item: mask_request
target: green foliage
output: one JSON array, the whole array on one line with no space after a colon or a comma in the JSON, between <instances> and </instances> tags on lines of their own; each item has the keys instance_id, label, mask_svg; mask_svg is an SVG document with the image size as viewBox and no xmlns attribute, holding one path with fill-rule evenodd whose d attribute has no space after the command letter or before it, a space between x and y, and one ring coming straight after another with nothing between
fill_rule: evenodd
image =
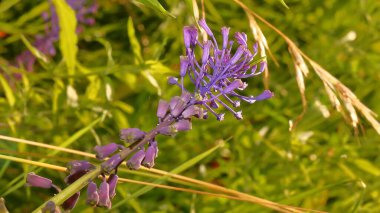
<instances>
[{"instance_id":1,"label":"green foliage","mask_svg":"<svg viewBox=\"0 0 380 213\"><path fill-rule=\"evenodd\" d=\"M183 54L182 26L194 24L195 8L202 17L201 1L186 0L156 1L100 1L95 26L85 26L82 34L75 34L77 23L73 10L62 0L54 0L60 19L60 40L54 45L60 50L55 57L43 56L33 46L34 36L45 33L45 25L40 13L49 10L49 1L24 1L6 0L0 2L0 31L8 35L0 38L0 134L91 152L95 145L119 141L119 129L129 127L137 127L147 131L157 124L156 109L159 98L167 99L180 93L179 89L166 84L167 77L179 75L179 55ZM274 57L280 62L277 67L268 54L270 76L269 87L276 94L273 99L251 105L242 102L244 120L238 121L228 114L224 123L211 118L205 121L193 120L193 131L172 137L158 137L160 150L155 168L170 171L215 146L221 138L226 144L193 164L188 164L182 175L214 183L280 203L332 212L376 212L380 203L380 138L368 123L362 118L358 134L330 104L322 83L313 71L305 80L308 107L304 116L294 131L289 132L289 120L294 120L302 111L301 98L299 94L292 61L285 42L272 30L256 20L264 33ZM352 90L360 100L376 113L380 114L378 85L380 65L380 4L378 0L358 1L333 0L329 1L303 1L287 0L288 9L281 5L281 0L243 1L253 10L285 33L302 50ZM155 188L137 197L129 198L144 186L122 183L113 204L129 200L114 212L270 212L265 208L245 202ZM63 185L64 174L0 159L0 197L4 197L10 212L30 212L52 196L49 191L23 187L25 173L37 170L39 174L52 178L57 185ZM239 5L227 0L205 1L204 6L207 21L216 34L222 26L231 26L231 32L246 31L251 46L254 40L248 19ZM69 161L83 159L74 155L0 140L0 153L63 166ZM38 59L32 72L14 66L14 58L28 48ZM256 95L264 88L261 76L248 80L250 90L245 94ZM160 179L123 172L126 178L154 182ZM75 212L103 212L85 205L85 199L81 199ZM324 118L324 109L329 113ZM18 72L22 77L13 76Z\"/></svg>"}]
</instances>

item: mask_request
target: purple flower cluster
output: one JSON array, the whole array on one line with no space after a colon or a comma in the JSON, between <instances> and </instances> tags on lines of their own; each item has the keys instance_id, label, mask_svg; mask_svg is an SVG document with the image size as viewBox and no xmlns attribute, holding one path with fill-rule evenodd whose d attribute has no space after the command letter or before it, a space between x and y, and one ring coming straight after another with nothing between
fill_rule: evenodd
<instances>
[{"instance_id":1,"label":"purple flower cluster","mask_svg":"<svg viewBox=\"0 0 380 213\"><path fill-rule=\"evenodd\" d=\"M35 38L34 46L41 52L47 56L55 56L56 50L54 44L59 38L59 22L57 14L54 5L50 0L50 13L46 12L42 13L42 17L46 23L45 31L45 35L37 35ZM78 24L77 29L77 33L82 33L84 25L91 25L95 24L95 19L90 17L97 12L98 5L95 3L87 4L88 0L66 0L67 4L75 11ZM15 62L16 67L22 67L29 71L33 71L33 66L36 60L35 56L28 50L26 50L16 57Z\"/></svg>"},{"instance_id":2,"label":"purple flower cluster","mask_svg":"<svg viewBox=\"0 0 380 213\"><path fill-rule=\"evenodd\" d=\"M111 208L111 199L115 196L116 186L118 180L117 171L119 166L125 161L128 168L134 170L138 169L142 166L152 168L158 155L157 135L174 136L177 132L192 130L191 118L195 117L199 119L207 119L209 111L219 120L223 120L224 113L214 111L221 106L233 113L237 119L242 119L242 112L232 109L240 107L240 100L251 103L272 97L273 93L267 90L257 96L242 96L237 92L246 89L248 84L241 80L258 75L265 69L266 63L258 59L256 64L253 59L257 53L257 44L253 45L253 54L248 48L247 34L238 32L233 36L238 45L237 49L232 54L234 41L228 40L229 28L223 27L221 31L223 40L222 45L218 44L212 32L203 19L198 23L206 32L211 39L201 43L198 39L198 30L194 27L184 27L184 39L186 50L186 56L180 56L180 82L174 77L169 78L169 83L179 86L182 91L182 95L173 97L170 101L160 100L157 109L158 126L149 132L145 132L137 128L121 129L120 138L126 146L115 143L95 147L96 158L103 161L100 166L103 179L99 186L91 180L87 188L87 203L92 206ZM74 161L68 164L69 175L64 180L69 185L96 167L86 161ZM29 185L45 188L49 188L53 186L51 181L45 178L37 177L33 173L28 180ZM79 191L62 204L63 209L72 209L79 197ZM184 76L189 76L190 81L195 85L193 93L184 88ZM195 47L200 47L202 54L200 62L196 58ZM48 203L50 208L56 207Z\"/></svg>"},{"instance_id":3,"label":"purple flower cluster","mask_svg":"<svg viewBox=\"0 0 380 213\"><path fill-rule=\"evenodd\" d=\"M237 49L233 52L234 41L229 39L229 27L221 27L222 40L222 44L218 43L213 33L203 18L199 24L211 39L202 42L198 40L198 31L196 27L192 26L186 26L183 30L185 49L186 47L186 55L180 57L180 75L181 79L179 83L177 78L169 77L169 83L177 85L181 87L182 91L186 91L183 80L187 74L192 83L195 87L193 94L194 104L202 105L206 111L210 112L219 120L224 120L224 113L217 113L214 109L218 109L220 105L229 111L238 119L242 119L242 111L236 111L232 108L238 108L240 105L240 100L251 103L273 97L273 92L266 90L257 96L242 96L238 92L246 89L248 84L241 80L256 76L262 73L266 66L266 62L260 60L259 64L253 60L258 51L258 47L257 43L253 45L252 52L250 51L248 46L247 35L242 32L235 33L234 37L237 44ZM202 51L201 60L198 61L196 57L196 47Z\"/></svg>"}]
</instances>

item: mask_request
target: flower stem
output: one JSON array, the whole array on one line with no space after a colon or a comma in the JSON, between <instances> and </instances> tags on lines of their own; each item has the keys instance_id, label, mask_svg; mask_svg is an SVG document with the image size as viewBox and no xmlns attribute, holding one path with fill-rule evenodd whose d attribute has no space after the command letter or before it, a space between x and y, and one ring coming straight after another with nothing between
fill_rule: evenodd
<instances>
[{"instance_id":1,"label":"flower stem","mask_svg":"<svg viewBox=\"0 0 380 213\"><path fill-rule=\"evenodd\" d=\"M94 179L101 174L101 170L100 166L98 166L93 170L89 172L70 185L59 193L44 203L32 212L35 213L42 213L42 208L44 208L46 204L50 201L54 202L56 205L60 205L74 194L79 191L86 186L91 179Z\"/></svg>"}]
</instances>

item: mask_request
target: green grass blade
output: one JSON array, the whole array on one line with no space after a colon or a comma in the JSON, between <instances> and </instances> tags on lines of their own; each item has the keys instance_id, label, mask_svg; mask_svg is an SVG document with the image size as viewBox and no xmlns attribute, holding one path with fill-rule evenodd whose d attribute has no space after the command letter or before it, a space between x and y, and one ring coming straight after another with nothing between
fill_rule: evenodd
<instances>
[{"instance_id":1,"label":"green grass blade","mask_svg":"<svg viewBox=\"0 0 380 213\"><path fill-rule=\"evenodd\" d=\"M137 0L144 5L153 9L160 13L170 17L172 18L176 18L175 16L170 13L166 10L165 9L159 2L158 0Z\"/></svg>"},{"instance_id":2,"label":"green grass blade","mask_svg":"<svg viewBox=\"0 0 380 213\"><path fill-rule=\"evenodd\" d=\"M63 0L53 0L54 5L55 5L59 21L60 30L59 35L59 44L63 57L68 69L68 73L71 75L75 74L76 56L78 51L77 42L78 40L76 32L77 21L76 18L75 13L67 3Z\"/></svg>"},{"instance_id":3,"label":"green grass blade","mask_svg":"<svg viewBox=\"0 0 380 213\"><path fill-rule=\"evenodd\" d=\"M20 1L21 0L4 0L6 1L2 1L0 5L0 14L4 14L3 13L12 7ZM0 16L1 18L1 15Z\"/></svg>"},{"instance_id":4,"label":"green grass blade","mask_svg":"<svg viewBox=\"0 0 380 213\"><path fill-rule=\"evenodd\" d=\"M130 41L133 53L135 57L135 60L136 64L140 64L143 62L143 58L141 54L141 47L137 38L135 34L135 29L134 27L132 18L131 17L128 19L127 28L128 32L128 36Z\"/></svg>"},{"instance_id":5,"label":"green grass blade","mask_svg":"<svg viewBox=\"0 0 380 213\"><path fill-rule=\"evenodd\" d=\"M21 35L20 37L23 42L31 53L37 58L41 60L46 63L48 62L48 60L46 56L36 48L28 41L24 35Z\"/></svg>"},{"instance_id":6,"label":"green grass blade","mask_svg":"<svg viewBox=\"0 0 380 213\"><path fill-rule=\"evenodd\" d=\"M13 107L16 101L14 94L7 81L3 76L4 75L0 75L0 83L2 86L4 90L5 95L10 106Z\"/></svg>"},{"instance_id":7,"label":"green grass blade","mask_svg":"<svg viewBox=\"0 0 380 213\"><path fill-rule=\"evenodd\" d=\"M211 154L218 149L223 146L223 143L218 144L212 148L206 151L187 161L169 172L173 174L178 174L184 171L193 166L197 163ZM153 186L145 186L135 192L131 195L119 202L113 206L113 210L119 207L128 201L128 200L136 198L139 196L148 192L154 188ZM166 181L169 177L167 176L163 176L152 182L155 184L160 184Z\"/></svg>"}]
</instances>

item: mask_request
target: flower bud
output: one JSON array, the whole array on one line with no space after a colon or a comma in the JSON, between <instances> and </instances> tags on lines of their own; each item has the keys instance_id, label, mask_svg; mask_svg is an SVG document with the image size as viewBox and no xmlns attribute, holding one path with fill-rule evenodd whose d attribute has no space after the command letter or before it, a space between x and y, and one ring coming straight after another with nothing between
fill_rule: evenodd
<instances>
[{"instance_id":1,"label":"flower bud","mask_svg":"<svg viewBox=\"0 0 380 213\"><path fill-rule=\"evenodd\" d=\"M274 92L273 94L270 90L266 90L264 91L259 95L254 98L255 100L259 101L263 100L268 99L274 96Z\"/></svg>"},{"instance_id":2,"label":"flower bud","mask_svg":"<svg viewBox=\"0 0 380 213\"><path fill-rule=\"evenodd\" d=\"M80 195L80 191L79 191L73 195L69 198L61 205L64 210L68 211L74 208L76 204L79 199Z\"/></svg>"},{"instance_id":3,"label":"flower bud","mask_svg":"<svg viewBox=\"0 0 380 213\"><path fill-rule=\"evenodd\" d=\"M183 33L185 46L186 48L190 48L194 46L195 46L196 42L198 38L198 31L195 27L191 26L187 26L183 28Z\"/></svg>"},{"instance_id":4,"label":"flower bud","mask_svg":"<svg viewBox=\"0 0 380 213\"><path fill-rule=\"evenodd\" d=\"M106 161L101 164L102 171L106 173L107 174L111 173L112 171L118 167L123 160L120 155L121 154L116 154L111 157Z\"/></svg>"},{"instance_id":5,"label":"flower bud","mask_svg":"<svg viewBox=\"0 0 380 213\"><path fill-rule=\"evenodd\" d=\"M174 128L175 127L177 131L187 131L192 129L192 122L191 124L190 120L186 119L182 120L180 120L174 124Z\"/></svg>"},{"instance_id":6,"label":"flower bud","mask_svg":"<svg viewBox=\"0 0 380 213\"><path fill-rule=\"evenodd\" d=\"M92 181L91 180L87 187L87 198L86 203L91 206L96 206L98 204L99 200L99 195L96 183L95 183Z\"/></svg>"},{"instance_id":7,"label":"flower bud","mask_svg":"<svg viewBox=\"0 0 380 213\"><path fill-rule=\"evenodd\" d=\"M213 36L213 34L209 27L208 26L205 20L206 19L202 19L198 21L199 25L204 29L209 36Z\"/></svg>"},{"instance_id":8,"label":"flower bud","mask_svg":"<svg viewBox=\"0 0 380 213\"><path fill-rule=\"evenodd\" d=\"M127 143L133 143L140 140L144 138L146 133L137 128L128 128L126 129L122 129L120 135L121 140L123 140Z\"/></svg>"},{"instance_id":9,"label":"flower bud","mask_svg":"<svg viewBox=\"0 0 380 213\"><path fill-rule=\"evenodd\" d=\"M117 150L119 149L119 145L115 143L111 143L103 146L97 146L96 145L94 149L96 153L96 158L101 160L107 157L113 153Z\"/></svg>"},{"instance_id":10,"label":"flower bud","mask_svg":"<svg viewBox=\"0 0 380 213\"><path fill-rule=\"evenodd\" d=\"M48 201L46 204L41 210L42 213L61 213L60 209L56 205L53 201Z\"/></svg>"},{"instance_id":11,"label":"flower bud","mask_svg":"<svg viewBox=\"0 0 380 213\"><path fill-rule=\"evenodd\" d=\"M159 103L157 109L157 117L162 119L163 118L164 118L167 113L169 107L169 103L163 100L159 100Z\"/></svg>"},{"instance_id":12,"label":"flower bud","mask_svg":"<svg viewBox=\"0 0 380 213\"><path fill-rule=\"evenodd\" d=\"M228 44L228 37L230 28L226 27L222 27L221 31L223 38L223 49L226 49Z\"/></svg>"},{"instance_id":13,"label":"flower bud","mask_svg":"<svg viewBox=\"0 0 380 213\"><path fill-rule=\"evenodd\" d=\"M127 167L132 170L136 170L140 168L142 162L145 156L145 152L144 150L140 150L138 151L129 159L127 163Z\"/></svg>"},{"instance_id":14,"label":"flower bud","mask_svg":"<svg viewBox=\"0 0 380 213\"><path fill-rule=\"evenodd\" d=\"M118 176L115 174L111 174L108 179L107 182L109 185L109 196L111 200L116 194L116 188L118 180Z\"/></svg>"},{"instance_id":15,"label":"flower bud","mask_svg":"<svg viewBox=\"0 0 380 213\"><path fill-rule=\"evenodd\" d=\"M157 156L158 152L158 148L157 143L156 141L152 141L148 147L146 151L144 161L143 159L142 165L148 168L152 168L154 165L154 161Z\"/></svg>"},{"instance_id":16,"label":"flower bud","mask_svg":"<svg viewBox=\"0 0 380 213\"><path fill-rule=\"evenodd\" d=\"M180 76L183 77L186 75L189 63L189 60L187 56L180 56Z\"/></svg>"},{"instance_id":17,"label":"flower bud","mask_svg":"<svg viewBox=\"0 0 380 213\"><path fill-rule=\"evenodd\" d=\"M237 41L238 44L247 47L247 35L243 32L236 32L234 36Z\"/></svg>"},{"instance_id":18,"label":"flower bud","mask_svg":"<svg viewBox=\"0 0 380 213\"><path fill-rule=\"evenodd\" d=\"M105 178L101 184L100 183L99 190L99 199L98 206L100 207L104 207L108 209L110 209L112 205L109 195L109 185L106 181Z\"/></svg>"},{"instance_id":19,"label":"flower bud","mask_svg":"<svg viewBox=\"0 0 380 213\"><path fill-rule=\"evenodd\" d=\"M27 186L37 187L39 188L43 188L47 189L53 187L52 180L45 178L41 176L36 175L36 174L32 172L27 174L26 183Z\"/></svg>"}]
</instances>

